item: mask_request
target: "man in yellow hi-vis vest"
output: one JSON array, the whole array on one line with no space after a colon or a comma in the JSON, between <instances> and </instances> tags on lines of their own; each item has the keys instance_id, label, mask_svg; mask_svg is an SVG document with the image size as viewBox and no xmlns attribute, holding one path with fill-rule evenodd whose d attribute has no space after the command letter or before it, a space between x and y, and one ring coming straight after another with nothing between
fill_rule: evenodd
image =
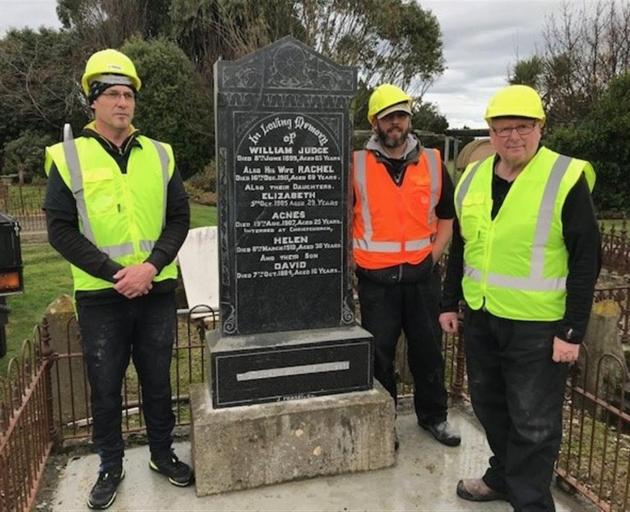
<instances>
[{"instance_id":1,"label":"man in yellow hi-vis vest","mask_svg":"<svg viewBox=\"0 0 630 512\"><path fill-rule=\"evenodd\" d=\"M457 306L463 295L466 304L464 324L469 389L474 410L485 430L492 455L483 477L459 480L456 494L469 501L507 500L519 512L555 510L549 486L562 435L562 405L568 365L576 361L589 317L595 284L600 266L600 239L591 196L596 175L590 163L553 152L540 144L545 117L540 97L534 89L520 84L500 89L490 100L485 115L496 154L469 165L456 187L455 204L457 215L444 288L440 323L445 332L454 333L458 329Z\"/></svg>"},{"instance_id":2,"label":"man in yellow hi-vis vest","mask_svg":"<svg viewBox=\"0 0 630 512\"><path fill-rule=\"evenodd\" d=\"M99 476L89 495L88 507L103 510L114 502L118 485L124 476L123 457L121 385L131 356L142 386L142 399L150 450L150 468L166 476L173 485L186 486L194 480L191 468L176 457L172 450L172 431L175 421L171 406L170 366L175 327L175 292L177 272L174 259L187 234L189 223L188 201L170 146L142 135L132 125L136 96L142 84L134 65L127 56L115 50L109 49L94 53L87 62L81 83L95 119L83 129L80 137L46 148L45 170L48 176L45 204L50 244L71 264L82 345L91 391L91 409L93 420L93 441L100 457Z\"/></svg>"}]
</instances>

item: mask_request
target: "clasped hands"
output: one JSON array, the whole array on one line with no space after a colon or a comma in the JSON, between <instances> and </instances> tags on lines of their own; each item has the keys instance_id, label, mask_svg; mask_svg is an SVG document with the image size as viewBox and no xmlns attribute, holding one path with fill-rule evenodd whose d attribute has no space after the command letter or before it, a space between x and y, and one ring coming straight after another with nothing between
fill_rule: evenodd
<instances>
[{"instance_id":1,"label":"clasped hands","mask_svg":"<svg viewBox=\"0 0 630 512\"><path fill-rule=\"evenodd\" d=\"M158 270L150 263L144 262L145 263L136 264L125 267L118 271L113 277L115 280L114 289L119 293L130 299L136 298L149 293L153 286L152 282Z\"/></svg>"}]
</instances>

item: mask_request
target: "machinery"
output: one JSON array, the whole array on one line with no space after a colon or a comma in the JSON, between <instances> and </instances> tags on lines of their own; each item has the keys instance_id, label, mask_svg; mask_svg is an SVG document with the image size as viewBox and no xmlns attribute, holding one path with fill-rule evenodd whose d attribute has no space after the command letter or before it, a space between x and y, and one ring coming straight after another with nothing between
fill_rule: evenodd
<instances>
[{"instance_id":1,"label":"machinery","mask_svg":"<svg viewBox=\"0 0 630 512\"><path fill-rule=\"evenodd\" d=\"M7 349L5 326L8 322L8 315L10 310L6 303L6 296L23 292L23 275L20 238L20 228L18 223L10 217L0 212L0 358L5 356Z\"/></svg>"}]
</instances>

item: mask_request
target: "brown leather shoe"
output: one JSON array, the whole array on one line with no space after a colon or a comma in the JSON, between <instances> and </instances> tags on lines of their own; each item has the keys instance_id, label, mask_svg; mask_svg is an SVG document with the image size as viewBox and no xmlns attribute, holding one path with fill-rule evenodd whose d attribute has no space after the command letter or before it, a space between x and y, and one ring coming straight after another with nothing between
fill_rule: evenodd
<instances>
[{"instance_id":1,"label":"brown leather shoe","mask_svg":"<svg viewBox=\"0 0 630 512\"><path fill-rule=\"evenodd\" d=\"M463 479L458 482L456 492L459 497L465 500L477 502L483 502L500 500L507 501L507 496L503 493L497 491L491 488L480 478L478 479Z\"/></svg>"}]
</instances>

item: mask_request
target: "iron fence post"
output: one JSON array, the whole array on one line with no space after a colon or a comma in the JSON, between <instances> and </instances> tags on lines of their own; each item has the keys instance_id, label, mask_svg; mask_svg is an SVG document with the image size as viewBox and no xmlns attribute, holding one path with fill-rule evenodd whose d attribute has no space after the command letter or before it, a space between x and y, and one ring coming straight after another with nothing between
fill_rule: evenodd
<instances>
[{"instance_id":1,"label":"iron fence post","mask_svg":"<svg viewBox=\"0 0 630 512\"><path fill-rule=\"evenodd\" d=\"M57 355L52 349L50 344L51 340L49 329L48 319L44 316L41 326L40 340L41 344L40 346L41 354L44 360L45 365L44 376L44 383L46 419L48 427L48 435L53 444L53 449L56 450L60 447L61 441L54 419L54 402L52 382L52 371Z\"/></svg>"},{"instance_id":2,"label":"iron fence post","mask_svg":"<svg viewBox=\"0 0 630 512\"><path fill-rule=\"evenodd\" d=\"M10 309L6 302L5 296L0 296L0 358L4 357L7 352L7 343L5 326L8 322L8 314L10 313Z\"/></svg>"},{"instance_id":3,"label":"iron fence post","mask_svg":"<svg viewBox=\"0 0 630 512\"><path fill-rule=\"evenodd\" d=\"M460 320L458 332L460 333L456 336L455 369L455 377L452 384L451 389L453 397L462 398L464 395L465 362L464 336L462 323Z\"/></svg>"}]
</instances>

